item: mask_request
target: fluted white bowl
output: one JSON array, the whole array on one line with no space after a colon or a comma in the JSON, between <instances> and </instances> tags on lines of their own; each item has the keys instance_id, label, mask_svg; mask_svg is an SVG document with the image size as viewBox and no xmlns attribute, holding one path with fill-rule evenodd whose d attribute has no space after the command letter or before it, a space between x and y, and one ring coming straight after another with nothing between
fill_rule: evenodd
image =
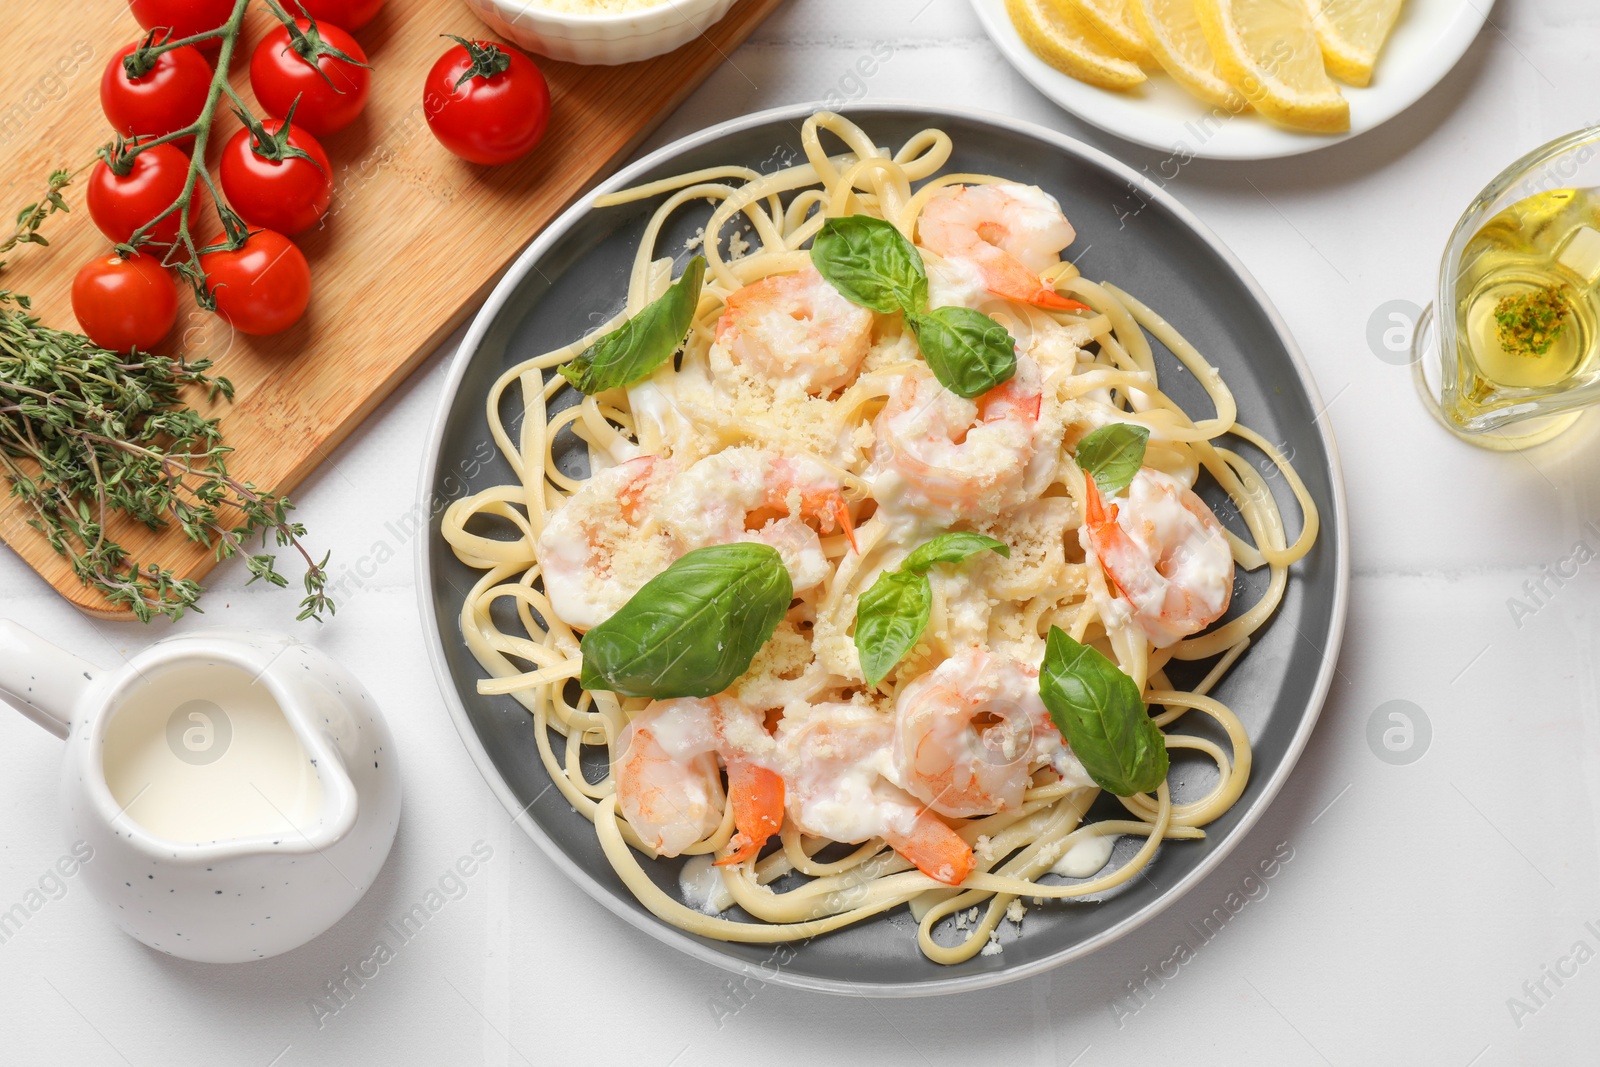
<instances>
[{"instance_id":1,"label":"fluted white bowl","mask_svg":"<svg viewBox=\"0 0 1600 1067\"><path fill-rule=\"evenodd\" d=\"M469 9L500 35L531 51L555 60L598 65L613 65L642 60L674 50L707 31L726 14L736 0L666 0L654 6L622 14L575 14L553 10L528 0L465 0Z\"/></svg>"}]
</instances>

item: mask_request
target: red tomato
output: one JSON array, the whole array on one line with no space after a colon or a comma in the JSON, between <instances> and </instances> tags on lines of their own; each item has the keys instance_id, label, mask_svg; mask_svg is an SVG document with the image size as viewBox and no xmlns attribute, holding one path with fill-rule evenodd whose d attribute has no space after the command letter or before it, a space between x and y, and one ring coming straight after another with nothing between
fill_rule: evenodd
<instances>
[{"instance_id":1,"label":"red tomato","mask_svg":"<svg viewBox=\"0 0 1600 1067\"><path fill-rule=\"evenodd\" d=\"M191 125L203 112L214 70L197 49L186 46L159 54L149 72L135 80L128 75L122 60L138 47L137 42L125 47L115 54L103 73L100 91L102 107L113 128L125 136L141 135L158 137ZM174 144L192 149L193 137Z\"/></svg>"},{"instance_id":2,"label":"red tomato","mask_svg":"<svg viewBox=\"0 0 1600 1067\"><path fill-rule=\"evenodd\" d=\"M373 19L384 4L384 0L301 0L301 5L311 18L319 21L326 20L347 30L354 31L366 26Z\"/></svg>"},{"instance_id":3,"label":"red tomato","mask_svg":"<svg viewBox=\"0 0 1600 1067\"><path fill-rule=\"evenodd\" d=\"M115 175L103 160L96 162L89 179L86 198L91 217L102 232L115 243L126 243L138 228L153 219L180 197L186 181L191 159L171 144L161 144L145 150L136 156L128 173L122 176ZM175 211L148 233L151 243L169 246L176 238L179 220ZM198 191L189 206L189 221L192 228L199 205Z\"/></svg>"},{"instance_id":4,"label":"red tomato","mask_svg":"<svg viewBox=\"0 0 1600 1067\"><path fill-rule=\"evenodd\" d=\"M367 103L370 87L370 70L325 54L318 57L315 68L294 50L287 28L281 24L264 37L251 57L250 74L252 88L261 107L274 117L283 118L299 96L301 101L294 115L295 124L318 137L338 131L353 122ZM347 32L330 23L317 23L319 40L364 65L367 55ZM305 35L312 24L306 19L295 19L297 28Z\"/></svg>"},{"instance_id":5,"label":"red tomato","mask_svg":"<svg viewBox=\"0 0 1600 1067\"><path fill-rule=\"evenodd\" d=\"M272 230L259 230L250 234L246 243L237 250L222 250L202 255L201 264L216 303L218 314L241 332L254 335L269 335L287 329L299 320L309 303L311 284L309 265L300 250L286 237Z\"/></svg>"},{"instance_id":6,"label":"red tomato","mask_svg":"<svg viewBox=\"0 0 1600 1067\"><path fill-rule=\"evenodd\" d=\"M172 39L181 39L218 28L226 23L231 16L234 5L233 0L130 0L132 12L140 25L146 29L166 28L170 30Z\"/></svg>"},{"instance_id":7,"label":"red tomato","mask_svg":"<svg viewBox=\"0 0 1600 1067\"><path fill-rule=\"evenodd\" d=\"M220 180L230 206L252 227L262 227L290 236L311 228L324 216L331 202L333 185L331 164L323 147L309 134L292 125L286 139L288 145L306 152L315 162L299 157L268 158L257 151L249 129L241 129L231 138L224 149L220 164ZM262 124L276 146L283 122L270 118Z\"/></svg>"},{"instance_id":8,"label":"red tomato","mask_svg":"<svg viewBox=\"0 0 1600 1067\"><path fill-rule=\"evenodd\" d=\"M531 59L508 47L481 40L449 48L434 64L424 84L424 113L435 136L450 152L477 164L504 164L526 155L543 137L548 121L551 100L545 78Z\"/></svg>"},{"instance_id":9,"label":"red tomato","mask_svg":"<svg viewBox=\"0 0 1600 1067\"><path fill-rule=\"evenodd\" d=\"M177 290L170 274L153 255L137 255L129 259L114 254L95 258L84 266L75 277L71 295L73 310L83 331L97 346L124 354L136 348L146 351L162 340L174 325L177 315Z\"/></svg>"}]
</instances>

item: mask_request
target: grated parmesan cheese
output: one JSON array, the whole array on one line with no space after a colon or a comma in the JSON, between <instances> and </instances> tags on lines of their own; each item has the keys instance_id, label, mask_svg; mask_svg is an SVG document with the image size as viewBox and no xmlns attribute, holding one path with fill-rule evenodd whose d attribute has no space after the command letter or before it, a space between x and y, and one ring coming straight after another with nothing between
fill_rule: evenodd
<instances>
[{"instance_id":1,"label":"grated parmesan cheese","mask_svg":"<svg viewBox=\"0 0 1600 1067\"><path fill-rule=\"evenodd\" d=\"M653 7L661 6L667 0L527 0L530 5L561 13L585 15L618 14L639 11Z\"/></svg>"}]
</instances>

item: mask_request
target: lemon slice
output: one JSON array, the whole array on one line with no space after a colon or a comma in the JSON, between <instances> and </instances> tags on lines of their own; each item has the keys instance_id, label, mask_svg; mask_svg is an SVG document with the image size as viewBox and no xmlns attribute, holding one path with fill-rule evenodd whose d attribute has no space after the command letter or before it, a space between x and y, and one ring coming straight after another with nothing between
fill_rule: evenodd
<instances>
[{"instance_id":1,"label":"lemon slice","mask_svg":"<svg viewBox=\"0 0 1600 1067\"><path fill-rule=\"evenodd\" d=\"M1024 43L1045 62L1078 80L1108 89L1125 90L1144 82L1147 77L1137 64L1119 55L1112 44L1073 6L1063 0L1006 0L1007 12Z\"/></svg>"},{"instance_id":2,"label":"lemon slice","mask_svg":"<svg viewBox=\"0 0 1600 1067\"><path fill-rule=\"evenodd\" d=\"M1157 62L1189 92L1204 102L1237 113L1250 107L1248 101L1223 77L1202 31L1194 0L1129 0L1128 7L1131 20L1143 37Z\"/></svg>"},{"instance_id":3,"label":"lemon slice","mask_svg":"<svg viewBox=\"0 0 1600 1067\"><path fill-rule=\"evenodd\" d=\"M1369 84L1377 57L1398 16L1402 0L1305 0L1312 12L1314 25L1328 73L1351 85L1361 87Z\"/></svg>"},{"instance_id":4,"label":"lemon slice","mask_svg":"<svg viewBox=\"0 0 1600 1067\"><path fill-rule=\"evenodd\" d=\"M1143 67L1156 65L1157 59L1129 15L1133 0L1066 0L1075 5L1083 16L1122 57ZM1319 0L1307 0L1313 4Z\"/></svg>"},{"instance_id":5,"label":"lemon slice","mask_svg":"<svg viewBox=\"0 0 1600 1067\"><path fill-rule=\"evenodd\" d=\"M1327 73L1306 0L1195 0L1200 23L1222 75L1264 115L1288 126L1318 132L1339 132L1349 129L1349 106Z\"/></svg>"}]
</instances>

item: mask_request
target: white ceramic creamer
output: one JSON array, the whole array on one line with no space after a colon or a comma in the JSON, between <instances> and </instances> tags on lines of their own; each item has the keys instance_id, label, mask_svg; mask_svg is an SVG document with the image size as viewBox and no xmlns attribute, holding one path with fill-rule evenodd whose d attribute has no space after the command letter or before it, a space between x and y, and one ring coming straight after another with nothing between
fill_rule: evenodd
<instances>
[{"instance_id":1,"label":"white ceramic creamer","mask_svg":"<svg viewBox=\"0 0 1600 1067\"><path fill-rule=\"evenodd\" d=\"M371 699L357 682L319 651L285 635L237 631L183 634L157 642L114 671L102 671L10 622L0 621L0 691L36 722L67 740L61 787L69 834L95 849L83 876L120 925L135 938L163 952L201 962L235 962L269 957L304 944L337 922L363 896L387 858L398 823L401 796L392 736Z\"/></svg>"}]
</instances>

